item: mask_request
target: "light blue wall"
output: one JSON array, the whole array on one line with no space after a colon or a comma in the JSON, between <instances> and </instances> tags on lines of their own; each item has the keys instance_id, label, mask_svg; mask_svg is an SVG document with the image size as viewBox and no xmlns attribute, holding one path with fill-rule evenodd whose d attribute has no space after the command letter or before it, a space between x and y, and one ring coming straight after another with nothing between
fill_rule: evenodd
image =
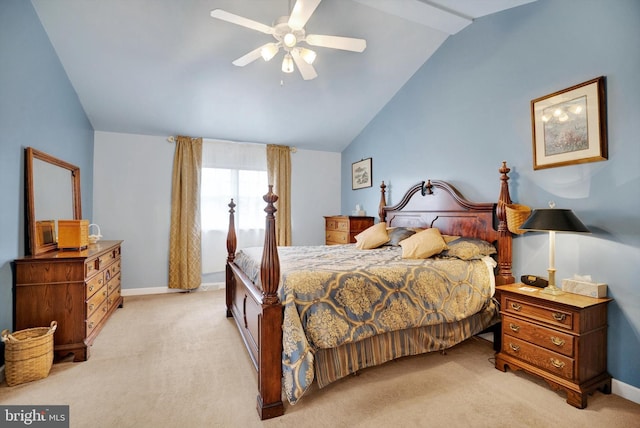
<instances>
[{"instance_id":1,"label":"light blue wall","mask_svg":"<svg viewBox=\"0 0 640 428\"><path fill-rule=\"evenodd\" d=\"M342 154L342 213L349 213L358 202L371 214L377 211L380 180L390 185L388 203L395 204L410 185L428 178L451 180L468 199L479 201L497 200L499 190L498 169L503 159L511 166L511 195L513 200L534 207L546 207L549 200L554 200L558 207L571 208L592 231L591 235L558 234L556 261L559 280L577 274L590 274L596 281L609 283L609 296L616 300L609 306L608 368L613 378L640 388L640 287L637 282L640 271L640 2L636 0L540 0L534 3L480 19L458 34L449 38L435 55L422 67ZM532 171L530 100L597 77L606 75L609 161ZM548 243L546 234L528 233L514 238L514 274L518 277L526 273L545 275L548 264ZM372 156L374 187L352 192L349 179L351 162Z\"/></svg>"},{"instance_id":2,"label":"light blue wall","mask_svg":"<svg viewBox=\"0 0 640 428\"><path fill-rule=\"evenodd\" d=\"M0 5L0 189L2 202L0 206L0 329L13 329L13 281L11 261L25 255L24 162L24 148L30 146L50 154L80 167L83 216L90 219L92 214L93 162L93 130L46 34L30 2L22 0L1 0ZM0 361L4 360L3 347L0 351Z\"/></svg>"}]
</instances>

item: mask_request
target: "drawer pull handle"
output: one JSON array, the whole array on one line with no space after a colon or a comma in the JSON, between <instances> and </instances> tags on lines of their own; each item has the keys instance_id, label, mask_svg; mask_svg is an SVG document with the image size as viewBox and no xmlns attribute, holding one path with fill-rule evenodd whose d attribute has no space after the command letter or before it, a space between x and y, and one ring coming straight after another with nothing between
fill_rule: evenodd
<instances>
[{"instance_id":1,"label":"drawer pull handle","mask_svg":"<svg viewBox=\"0 0 640 428\"><path fill-rule=\"evenodd\" d=\"M90 304L89 306L89 310L90 312L94 310L94 304Z\"/></svg>"},{"instance_id":2,"label":"drawer pull handle","mask_svg":"<svg viewBox=\"0 0 640 428\"><path fill-rule=\"evenodd\" d=\"M554 312L552 315L555 320L560 321L564 321L566 318L566 314L557 312Z\"/></svg>"},{"instance_id":3,"label":"drawer pull handle","mask_svg":"<svg viewBox=\"0 0 640 428\"><path fill-rule=\"evenodd\" d=\"M511 308L516 311L520 311L522 308L522 306L516 303L511 303Z\"/></svg>"},{"instance_id":4,"label":"drawer pull handle","mask_svg":"<svg viewBox=\"0 0 640 428\"><path fill-rule=\"evenodd\" d=\"M88 329L92 330L90 329L93 329L94 325L94 322L93 321L89 323L88 328Z\"/></svg>"},{"instance_id":5,"label":"drawer pull handle","mask_svg":"<svg viewBox=\"0 0 640 428\"><path fill-rule=\"evenodd\" d=\"M558 360L554 358L550 358L550 361L553 366L560 369L564 367L565 365L566 364L562 361Z\"/></svg>"},{"instance_id":6,"label":"drawer pull handle","mask_svg":"<svg viewBox=\"0 0 640 428\"><path fill-rule=\"evenodd\" d=\"M520 346L516 345L512 343L509 343L510 348L514 351L517 352L520 350Z\"/></svg>"},{"instance_id":7,"label":"drawer pull handle","mask_svg":"<svg viewBox=\"0 0 640 428\"><path fill-rule=\"evenodd\" d=\"M565 340L562 339L554 336L551 336L550 339L553 344L558 346L562 346L565 344Z\"/></svg>"},{"instance_id":8,"label":"drawer pull handle","mask_svg":"<svg viewBox=\"0 0 640 428\"><path fill-rule=\"evenodd\" d=\"M93 285L90 285L89 288L89 292L93 291L93 287L94 289Z\"/></svg>"},{"instance_id":9,"label":"drawer pull handle","mask_svg":"<svg viewBox=\"0 0 640 428\"><path fill-rule=\"evenodd\" d=\"M520 328L521 327L512 323L511 322L509 326L512 331L517 332L519 331Z\"/></svg>"}]
</instances>

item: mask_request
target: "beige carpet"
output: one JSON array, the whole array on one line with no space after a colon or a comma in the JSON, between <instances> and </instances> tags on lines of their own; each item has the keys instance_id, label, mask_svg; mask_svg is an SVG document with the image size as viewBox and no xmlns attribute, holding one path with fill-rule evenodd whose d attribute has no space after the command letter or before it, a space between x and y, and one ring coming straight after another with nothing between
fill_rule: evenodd
<instances>
[{"instance_id":1,"label":"beige carpet","mask_svg":"<svg viewBox=\"0 0 640 428\"><path fill-rule=\"evenodd\" d=\"M640 406L618 396L599 393L590 396L587 409L579 410L566 404L564 394L552 391L544 382L520 372L502 373L493 367L491 344L481 339L472 339L448 351L403 359L362 371L360 375L341 380L321 390L311 389L295 407L285 403L285 416L263 422L259 421L256 410L257 378L233 321L225 318L224 290L179 294L127 297L123 308L116 311L94 343L88 362L74 363L67 360L55 364L47 379L12 387L0 384L0 404L69 404L72 427L379 427L640 427Z\"/></svg>"}]
</instances>

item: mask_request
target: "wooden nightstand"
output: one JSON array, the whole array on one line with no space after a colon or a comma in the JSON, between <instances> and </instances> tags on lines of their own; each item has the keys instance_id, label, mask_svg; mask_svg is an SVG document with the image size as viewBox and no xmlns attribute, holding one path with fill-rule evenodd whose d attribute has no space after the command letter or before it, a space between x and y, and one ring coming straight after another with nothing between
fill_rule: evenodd
<instances>
[{"instance_id":1,"label":"wooden nightstand","mask_svg":"<svg viewBox=\"0 0 640 428\"><path fill-rule=\"evenodd\" d=\"M564 390L567 394L567 403L579 408L585 408L587 404L587 394L599 389L606 394L611 393L611 377L607 372L607 304L613 299L605 298L594 298L568 293L555 296L541 293L539 289L521 284L512 284L495 287L500 296L502 325L502 349L496 356L495 367L504 372L507 366L514 370L522 370L541 377L555 390Z\"/></svg>"},{"instance_id":2,"label":"wooden nightstand","mask_svg":"<svg viewBox=\"0 0 640 428\"><path fill-rule=\"evenodd\" d=\"M325 216L325 229L326 245L355 243L355 235L356 235L374 224L374 217L358 216Z\"/></svg>"}]
</instances>

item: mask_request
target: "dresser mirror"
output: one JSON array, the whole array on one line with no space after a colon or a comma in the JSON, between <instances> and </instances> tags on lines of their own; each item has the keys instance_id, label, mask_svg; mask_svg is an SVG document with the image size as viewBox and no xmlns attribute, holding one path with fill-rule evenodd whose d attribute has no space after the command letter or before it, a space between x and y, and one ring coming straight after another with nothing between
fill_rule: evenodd
<instances>
[{"instance_id":1,"label":"dresser mirror","mask_svg":"<svg viewBox=\"0 0 640 428\"><path fill-rule=\"evenodd\" d=\"M28 146L26 153L25 180L27 229L27 255L36 255L57 249L57 219L81 219L80 169L76 166Z\"/></svg>"}]
</instances>

